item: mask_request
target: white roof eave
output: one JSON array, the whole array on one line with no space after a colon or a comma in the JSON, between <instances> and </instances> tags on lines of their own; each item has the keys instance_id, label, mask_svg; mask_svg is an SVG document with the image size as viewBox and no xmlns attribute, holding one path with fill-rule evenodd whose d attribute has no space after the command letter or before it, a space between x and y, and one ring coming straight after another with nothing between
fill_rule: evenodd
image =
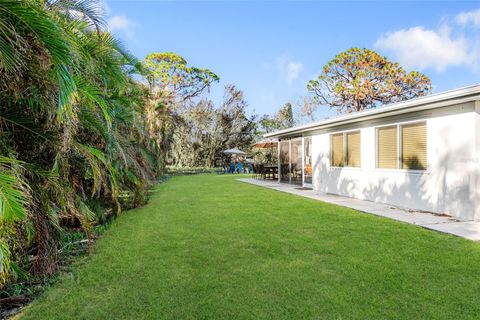
<instances>
[{"instance_id":1,"label":"white roof eave","mask_svg":"<svg viewBox=\"0 0 480 320\"><path fill-rule=\"evenodd\" d=\"M405 101L387 105L379 108L354 113L339 117L305 125L286 129L270 133L264 135L265 138L282 137L298 134L310 131L351 123L379 118L387 116L402 114L411 112L431 109L480 99L480 84L466 87Z\"/></svg>"}]
</instances>

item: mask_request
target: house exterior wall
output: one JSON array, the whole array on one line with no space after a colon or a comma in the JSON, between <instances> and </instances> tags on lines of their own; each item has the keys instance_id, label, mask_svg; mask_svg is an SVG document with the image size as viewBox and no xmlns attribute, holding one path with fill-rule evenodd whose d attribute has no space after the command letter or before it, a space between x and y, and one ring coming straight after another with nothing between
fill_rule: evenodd
<instances>
[{"instance_id":1,"label":"house exterior wall","mask_svg":"<svg viewBox=\"0 0 480 320\"><path fill-rule=\"evenodd\" d=\"M359 122L351 125L323 130L311 133L314 170L313 186L317 191L385 203L407 208L443 213L464 219L480 219L480 103L477 101L393 117L388 117L373 121ZM396 169L376 169L376 127L391 124L399 124L423 120L427 123L427 170L423 171ZM330 134L349 130L361 130L361 168L338 168L330 166Z\"/></svg>"}]
</instances>

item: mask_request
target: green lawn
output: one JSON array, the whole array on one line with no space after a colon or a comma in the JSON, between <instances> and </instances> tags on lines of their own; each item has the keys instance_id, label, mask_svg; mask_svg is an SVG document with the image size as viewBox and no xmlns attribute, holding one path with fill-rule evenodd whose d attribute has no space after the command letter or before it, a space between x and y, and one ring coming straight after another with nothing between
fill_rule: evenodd
<instances>
[{"instance_id":1,"label":"green lawn","mask_svg":"<svg viewBox=\"0 0 480 320\"><path fill-rule=\"evenodd\" d=\"M92 254L76 263L71 274L66 275L23 313L22 319L281 319L304 318L347 319L396 318L478 319L480 312L480 244L352 210L238 182L233 176L201 175L177 177L159 186L147 206L124 213L96 244Z\"/></svg>"}]
</instances>

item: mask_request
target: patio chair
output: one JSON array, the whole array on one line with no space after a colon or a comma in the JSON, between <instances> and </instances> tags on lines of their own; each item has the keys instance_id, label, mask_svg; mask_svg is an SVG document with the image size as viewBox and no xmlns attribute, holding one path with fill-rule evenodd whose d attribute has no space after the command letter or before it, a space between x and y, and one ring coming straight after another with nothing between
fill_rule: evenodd
<instances>
[{"instance_id":1,"label":"patio chair","mask_svg":"<svg viewBox=\"0 0 480 320\"><path fill-rule=\"evenodd\" d=\"M264 164L260 164L259 163L258 168L257 178L261 179L265 179L265 169Z\"/></svg>"},{"instance_id":2,"label":"patio chair","mask_svg":"<svg viewBox=\"0 0 480 320\"><path fill-rule=\"evenodd\" d=\"M270 172L272 180L276 181L277 179L278 181L278 166L271 166L270 168Z\"/></svg>"},{"instance_id":3,"label":"patio chair","mask_svg":"<svg viewBox=\"0 0 480 320\"><path fill-rule=\"evenodd\" d=\"M250 164L251 166L251 170L252 178L256 179L257 169L257 165L255 164Z\"/></svg>"},{"instance_id":4,"label":"patio chair","mask_svg":"<svg viewBox=\"0 0 480 320\"><path fill-rule=\"evenodd\" d=\"M269 180L274 180L274 173L271 167L269 165L268 168L264 166L264 179Z\"/></svg>"},{"instance_id":5,"label":"patio chair","mask_svg":"<svg viewBox=\"0 0 480 320\"><path fill-rule=\"evenodd\" d=\"M240 162L238 162L236 168L236 172L239 173L244 173L244 167L242 163Z\"/></svg>"},{"instance_id":6,"label":"patio chair","mask_svg":"<svg viewBox=\"0 0 480 320\"><path fill-rule=\"evenodd\" d=\"M262 164L256 164L255 167L255 179L259 179L261 178Z\"/></svg>"}]
</instances>

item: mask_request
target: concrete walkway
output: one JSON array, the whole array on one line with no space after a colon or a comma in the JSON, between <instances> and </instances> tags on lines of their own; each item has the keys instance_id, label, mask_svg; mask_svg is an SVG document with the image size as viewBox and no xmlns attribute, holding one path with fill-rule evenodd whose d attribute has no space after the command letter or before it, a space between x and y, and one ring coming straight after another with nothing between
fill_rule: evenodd
<instances>
[{"instance_id":1,"label":"concrete walkway","mask_svg":"<svg viewBox=\"0 0 480 320\"><path fill-rule=\"evenodd\" d=\"M480 221L465 221L447 216L436 215L432 213L416 211L397 207L391 205L362 200L340 196L320 193L313 190L302 188L298 186L283 184L274 181L258 180L245 178L247 179L238 179L239 181L259 186L308 198L338 205L354 209L366 213L384 217L420 226L425 228L442 232L454 235L475 241L480 241Z\"/></svg>"}]
</instances>

